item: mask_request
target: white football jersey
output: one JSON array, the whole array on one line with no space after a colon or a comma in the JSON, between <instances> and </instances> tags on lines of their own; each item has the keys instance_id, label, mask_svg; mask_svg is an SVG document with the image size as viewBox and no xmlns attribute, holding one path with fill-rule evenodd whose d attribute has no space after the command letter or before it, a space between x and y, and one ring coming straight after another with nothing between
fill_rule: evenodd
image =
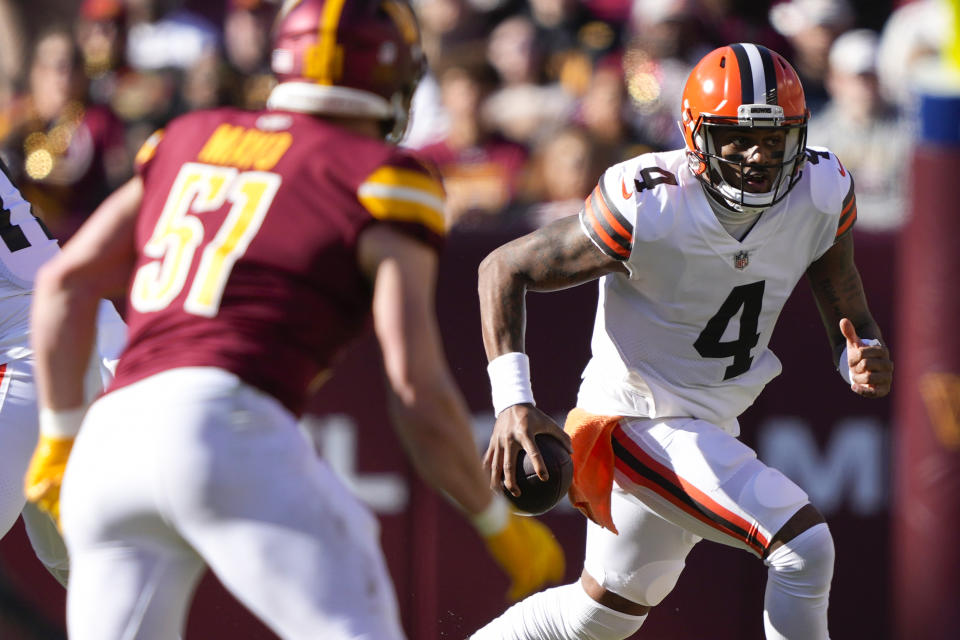
<instances>
[{"instance_id":1,"label":"white football jersey","mask_svg":"<svg viewBox=\"0 0 960 640\"><path fill-rule=\"evenodd\" d=\"M29 311L34 279L40 266L59 251L58 243L49 233L43 224L33 214L30 206L10 179L5 168L0 163L0 353L25 345L29 327Z\"/></svg>"},{"instance_id":2,"label":"white football jersey","mask_svg":"<svg viewBox=\"0 0 960 640\"><path fill-rule=\"evenodd\" d=\"M687 167L685 149L641 155L607 169L579 215L582 229L600 250L625 264L630 275L614 274L602 277L592 342L592 357L584 371L577 406L596 414L655 417L690 416L714 422L737 436L736 417L751 405L764 386L781 371L781 364L768 346L776 320L800 276L855 222L856 208L852 178L829 150L809 147L801 178L785 200L764 211L742 242L735 239L720 224L700 183Z\"/></svg>"},{"instance_id":3,"label":"white football jersey","mask_svg":"<svg viewBox=\"0 0 960 640\"><path fill-rule=\"evenodd\" d=\"M41 265L59 252L59 245L39 219L33 215L31 207L10 179L5 166L0 162L0 250L0 360L21 358L29 354L29 337L30 309L35 277ZM97 326L97 351L101 360L103 383L111 378L120 354L126 342L126 326L110 301L101 300L98 307Z\"/></svg>"}]
</instances>

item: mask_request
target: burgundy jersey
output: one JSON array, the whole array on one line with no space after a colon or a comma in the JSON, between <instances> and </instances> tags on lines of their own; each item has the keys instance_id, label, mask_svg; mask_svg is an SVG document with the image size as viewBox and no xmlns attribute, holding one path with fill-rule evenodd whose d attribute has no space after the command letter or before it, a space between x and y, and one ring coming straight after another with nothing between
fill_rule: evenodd
<instances>
[{"instance_id":1,"label":"burgundy jersey","mask_svg":"<svg viewBox=\"0 0 960 640\"><path fill-rule=\"evenodd\" d=\"M276 397L295 414L301 414L311 382L322 379L339 349L367 325L373 289L357 265L357 238L370 224L389 224L435 247L444 233L443 191L438 178L409 152L351 133L309 115L284 112L220 109L193 113L178 119L147 141L136 160L145 186L136 231L137 262L128 293L129 342L111 388L118 388L157 372L183 366L215 366L231 371L250 384Z\"/></svg>"}]
</instances>

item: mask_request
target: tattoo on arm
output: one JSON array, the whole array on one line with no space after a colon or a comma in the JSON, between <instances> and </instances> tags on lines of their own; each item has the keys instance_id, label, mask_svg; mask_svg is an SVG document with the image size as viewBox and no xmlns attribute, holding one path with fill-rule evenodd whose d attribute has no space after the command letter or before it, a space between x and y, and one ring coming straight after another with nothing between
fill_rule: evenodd
<instances>
[{"instance_id":1,"label":"tattoo on arm","mask_svg":"<svg viewBox=\"0 0 960 640\"><path fill-rule=\"evenodd\" d=\"M880 337L880 332L869 310L861 279L853 259L853 249L852 238L848 235L842 238L807 270L807 277L813 291L820 315L836 355L841 351L845 340L839 329L839 321L845 317L851 320L861 337Z\"/></svg>"},{"instance_id":2,"label":"tattoo on arm","mask_svg":"<svg viewBox=\"0 0 960 640\"><path fill-rule=\"evenodd\" d=\"M850 314L851 310L862 306L863 296L862 284L858 273L853 270L825 278L813 284L814 288L820 291L819 297L822 304L826 306L831 318L837 320Z\"/></svg>"},{"instance_id":3,"label":"tattoo on arm","mask_svg":"<svg viewBox=\"0 0 960 640\"><path fill-rule=\"evenodd\" d=\"M577 215L550 224L532 233L505 244L490 254L480 266L478 282L484 343L489 359L510 351L523 351L525 323L525 295L528 290L545 292L564 289L596 279L609 273L627 273L623 264L608 257L599 250L580 229Z\"/></svg>"}]
</instances>

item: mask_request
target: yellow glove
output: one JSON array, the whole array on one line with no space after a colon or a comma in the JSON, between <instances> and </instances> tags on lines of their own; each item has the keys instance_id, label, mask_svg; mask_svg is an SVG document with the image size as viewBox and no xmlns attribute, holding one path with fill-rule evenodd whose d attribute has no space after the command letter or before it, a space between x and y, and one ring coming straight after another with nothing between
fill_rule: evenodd
<instances>
[{"instance_id":1,"label":"yellow glove","mask_svg":"<svg viewBox=\"0 0 960 640\"><path fill-rule=\"evenodd\" d=\"M484 536L487 549L498 564L511 579L511 586L507 596L510 601L517 601L549 584L557 584L562 578L565 571L565 563L563 551L550 529L533 517L525 517L510 513L506 525L497 532Z\"/></svg>"},{"instance_id":2,"label":"yellow glove","mask_svg":"<svg viewBox=\"0 0 960 640\"><path fill-rule=\"evenodd\" d=\"M30 462L24 481L24 489L27 500L37 505L40 510L49 514L60 528L60 507L59 502L61 485L65 469L74 441L73 437L57 438L41 434L38 445Z\"/></svg>"}]
</instances>

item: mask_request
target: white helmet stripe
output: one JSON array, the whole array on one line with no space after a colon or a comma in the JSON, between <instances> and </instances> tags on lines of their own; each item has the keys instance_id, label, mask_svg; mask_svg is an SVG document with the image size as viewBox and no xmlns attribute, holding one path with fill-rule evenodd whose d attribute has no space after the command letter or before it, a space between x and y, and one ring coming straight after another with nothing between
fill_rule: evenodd
<instances>
[{"instance_id":1,"label":"white helmet stripe","mask_svg":"<svg viewBox=\"0 0 960 640\"><path fill-rule=\"evenodd\" d=\"M764 67L760 52L756 45L748 43L742 44L749 61L749 67L752 78L753 93L752 100L752 104L765 104L767 87L766 84L766 77L764 73Z\"/></svg>"},{"instance_id":2,"label":"white helmet stripe","mask_svg":"<svg viewBox=\"0 0 960 640\"><path fill-rule=\"evenodd\" d=\"M731 46L736 56L740 72L742 104L777 104L777 88L776 73L773 56L767 48L750 43L739 43Z\"/></svg>"},{"instance_id":3,"label":"white helmet stripe","mask_svg":"<svg viewBox=\"0 0 960 640\"><path fill-rule=\"evenodd\" d=\"M762 46L757 47L762 60L766 89L764 103L770 105L778 105L778 87L774 57L769 49Z\"/></svg>"}]
</instances>

